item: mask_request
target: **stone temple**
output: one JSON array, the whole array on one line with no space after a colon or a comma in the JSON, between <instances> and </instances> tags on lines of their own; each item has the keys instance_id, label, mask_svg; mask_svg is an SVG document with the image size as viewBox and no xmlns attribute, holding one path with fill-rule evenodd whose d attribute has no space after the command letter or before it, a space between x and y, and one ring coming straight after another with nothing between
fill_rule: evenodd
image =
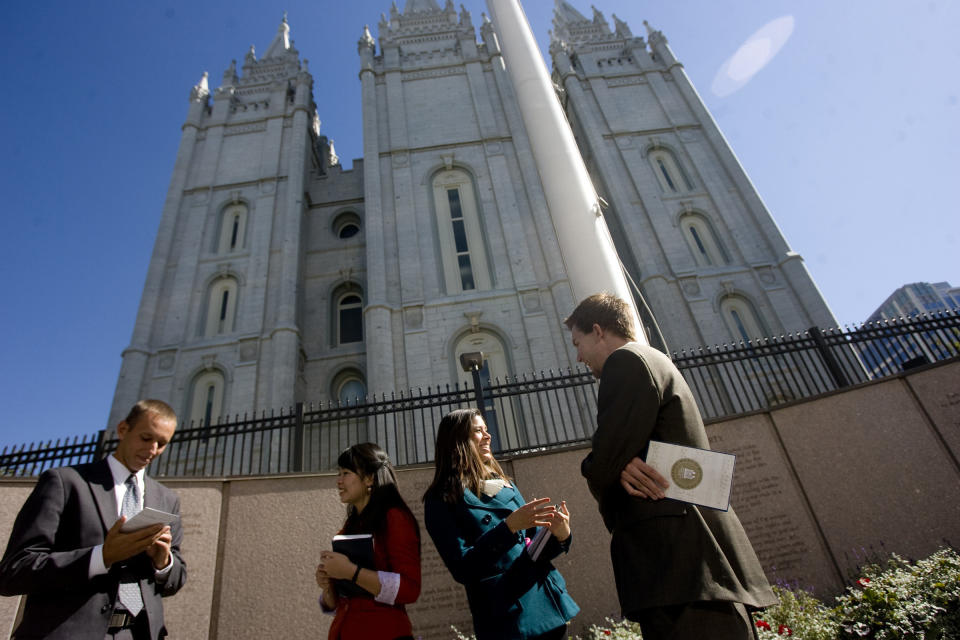
<instances>
[{"instance_id":1,"label":"stone temple","mask_svg":"<svg viewBox=\"0 0 960 640\"><path fill-rule=\"evenodd\" d=\"M291 41L286 18L262 54L250 49L241 62L230 62L215 89L205 75L190 92L186 117L130 346L125 349L109 423L115 426L135 399L154 396L169 401L188 425L239 414L291 407L295 402L326 402L469 380L457 360L460 353L481 351L485 357L483 374L495 377L576 366L563 320L575 304L542 185L493 23L433 0L407 0L401 10L395 3L374 28L359 29L356 64L362 89L362 133L363 156L343 170L330 140L320 133L313 76ZM621 262L646 303L644 326L651 344L669 350L750 339L836 323L800 257L788 244L660 31L645 24L644 35L595 8L588 17L566 0L556 0L549 55L555 88L597 192Z\"/></svg>"}]
</instances>

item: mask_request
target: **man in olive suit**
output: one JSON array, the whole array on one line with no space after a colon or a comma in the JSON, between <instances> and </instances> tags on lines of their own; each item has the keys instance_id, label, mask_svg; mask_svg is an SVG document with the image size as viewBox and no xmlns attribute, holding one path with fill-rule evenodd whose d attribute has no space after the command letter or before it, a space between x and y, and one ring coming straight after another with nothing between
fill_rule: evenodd
<instances>
[{"instance_id":1,"label":"man in olive suit","mask_svg":"<svg viewBox=\"0 0 960 640\"><path fill-rule=\"evenodd\" d=\"M597 430L592 439L592 449L581 468L611 536L611 554L622 615L639 623L645 640L718 639L744 639L753 637L754 630L748 610L772 605L777 601L733 508L725 512L663 498L668 482L643 461L650 439L709 450L709 442L695 401L680 373L667 356L653 348L635 342L631 310L623 300L608 294L596 294L582 301L566 321L579 359L599 378Z\"/></svg>"},{"instance_id":2,"label":"man in olive suit","mask_svg":"<svg viewBox=\"0 0 960 640\"><path fill-rule=\"evenodd\" d=\"M164 451L176 428L176 415L166 403L158 400L140 400L117 428L118 447L112 455L97 462L48 470L41 477L18 514L0 565L0 595L26 595L22 621L13 634L13 639L42 638L54 640L155 640L166 636L161 598L176 593L186 581L186 568L180 553L182 533L179 517L169 526L157 524L127 532L121 531L122 524L145 506L179 515L179 497L143 473L147 465Z\"/></svg>"}]
</instances>

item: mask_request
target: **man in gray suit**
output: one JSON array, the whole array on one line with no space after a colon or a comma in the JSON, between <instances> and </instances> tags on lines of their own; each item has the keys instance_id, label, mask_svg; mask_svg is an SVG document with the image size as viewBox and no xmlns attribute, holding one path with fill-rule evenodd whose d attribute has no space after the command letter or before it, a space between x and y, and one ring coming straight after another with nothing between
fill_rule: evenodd
<instances>
[{"instance_id":1,"label":"man in gray suit","mask_svg":"<svg viewBox=\"0 0 960 640\"><path fill-rule=\"evenodd\" d=\"M117 428L118 447L110 457L93 463L45 471L18 514L0 566L0 595L27 595L22 621L12 636L16 639L41 638L72 640L155 640L166 636L161 598L176 593L186 581L186 570L180 551L182 532L179 516L170 526L154 525L126 533L120 530L128 515L148 507L179 515L179 497L144 474L145 467L166 448L176 429L176 414L164 401L141 399Z\"/></svg>"},{"instance_id":2,"label":"man in gray suit","mask_svg":"<svg viewBox=\"0 0 960 640\"><path fill-rule=\"evenodd\" d=\"M747 610L773 605L776 601L757 558L733 509L723 512L663 498L668 482L643 461L650 439L706 449L710 446L696 402L680 373L667 356L653 348L635 342L631 310L623 300L608 294L596 294L582 301L566 321L579 359L599 378L597 430L592 439L592 449L581 467L608 530L612 533L611 553L617 589L623 616L640 623L644 639L747 639L756 633Z\"/></svg>"}]
</instances>

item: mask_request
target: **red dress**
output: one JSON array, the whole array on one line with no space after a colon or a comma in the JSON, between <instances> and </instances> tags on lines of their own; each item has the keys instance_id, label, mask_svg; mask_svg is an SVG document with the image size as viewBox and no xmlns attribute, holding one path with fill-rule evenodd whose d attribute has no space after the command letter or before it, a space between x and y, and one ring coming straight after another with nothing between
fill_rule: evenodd
<instances>
[{"instance_id":1,"label":"red dress","mask_svg":"<svg viewBox=\"0 0 960 640\"><path fill-rule=\"evenodd\" d=\"M328 635L329 640L389 640L412 635L412 627L404 606L413 602L419 597L421 583L420 547L415 520L411 514L399 508L390 508L386 515L387 524L383 533L374 535L374 559L377 570L399 574L399 589L392 605L375 601L372 596L338 598L335 616Z\"/></svg>"}]
</instances>

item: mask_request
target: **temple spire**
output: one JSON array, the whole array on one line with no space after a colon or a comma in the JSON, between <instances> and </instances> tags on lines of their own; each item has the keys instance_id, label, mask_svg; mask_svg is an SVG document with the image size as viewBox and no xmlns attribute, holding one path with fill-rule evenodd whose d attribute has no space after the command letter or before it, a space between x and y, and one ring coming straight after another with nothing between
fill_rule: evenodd
<instances>
[{"instance_id":1,"label":"temple spire","mask_svg":"<svg viewBox=\"0 0 960 640\"><path fill-rule=\"evenodd\" d=\"M284 11L283 19L273 40L269 46L263 57L266 58L276 57L289 51L291 46L289 37L290 29L287 19L287 15Z\"/></svg>"},{"instance_id":2,"label":"temple spire","mask_svg":"<svg viewBox=\"0 0 960 640\"><path fill-rule=\"evenodd\" d=\"M208 78L208 72L204 71L199 82L192 88L190 97L191 101L205 102L209 95Z\"/></svg>"}]
</instances>

